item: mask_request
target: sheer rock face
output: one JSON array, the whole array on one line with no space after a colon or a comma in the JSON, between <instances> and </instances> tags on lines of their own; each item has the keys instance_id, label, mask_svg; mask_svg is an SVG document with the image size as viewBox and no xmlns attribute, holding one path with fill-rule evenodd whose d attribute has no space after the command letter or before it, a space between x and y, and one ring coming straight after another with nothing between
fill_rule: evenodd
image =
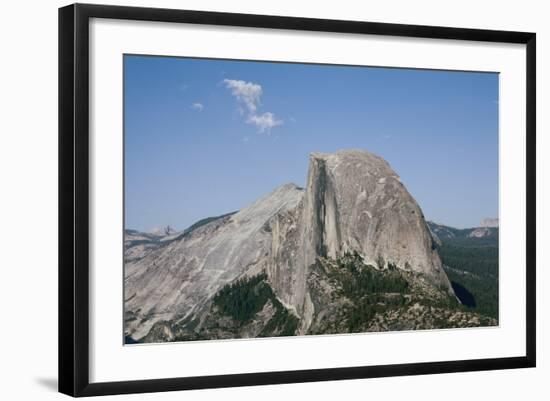
<instances>
[{"instance_id":1,"label":"sheer rock face","mask_svg":"<svg viewBox=\"0 0 550 401\"><path fill-rule=\"evenodd\" d=\"M359 252L366 262L384 269L390 262L400 268L425 274L434 283L452 289L442 268L441 261L433 246L432 239L421 209L386 161L376 155L363 151L342 151L332 154L312 154L310 158L310 169L306 199L308 214L307 218L311 223L310 228L306 226L306 253L308 262L314 253L333 258L337 255L349 250Z\"/></svg>"},{"instance_id":2,"label":"sheer rock face","mask_svg":"<svg viewBox=\"0 0 550 401\"><path fill-rule=\"evenodd\" d=\"M385 269L390 263L401 269L422 273L431 284L444 288L452 295L453 290L443 268L420 208L386 161L375 155L364 151L352 150L329 154L311 153L306 190L291 184L284 185L252 205L231 216L212 221L189 234L147 254L141 259L126 260L125 275L125 304L127 317L126 332L136 339L144 336L156 321L183 319L191 315L199 317L219 289L243 275L253 275L265 270L274 291L284 306L292 310L300 319L299 333L306 333L315 311L308 289L307 276L319 257L335 258L347 251L358 251L366 263Z\"/></svg>"},{"instance_id":3,"label":"sheer rock face","mask_svg":"<svg viewBox=\"0 0 550 401\"><path fill-rule=\"evenodd\" d=\"M306 279L311 268L319 257L335 258L347 251L358 251L366 263L381 268L387 268L390 263L401 269L422 273L434 285L445 288L449 294L454 294L445 272L420 208L386 161L375 155L364 151L352 150L329 154L311 153L307 184L303 199L297 209L278 219L274 230L270 276L274 284L274 289L285 305L292 308L302 318L300 331L304 332L309 327L313 313L313 305L309 297Z\"/></svg>"}]
</instances>

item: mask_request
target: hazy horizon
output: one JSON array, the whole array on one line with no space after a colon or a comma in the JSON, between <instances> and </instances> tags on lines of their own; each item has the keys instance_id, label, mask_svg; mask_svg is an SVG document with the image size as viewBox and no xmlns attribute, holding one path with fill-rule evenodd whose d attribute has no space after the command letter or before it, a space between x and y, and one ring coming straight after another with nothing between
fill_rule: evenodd
<instances>
[{"instance_id":1,"label":"hazy horizon","mask_svg":"<svg viewBox=\"0 0 550 401\"><path fill-rule=\"evenodd\" d=\"M169 225L178 230L185 229L200 219L239 210L283 184L291 182L304 188L307 174L309 152L333 152L341 149L360 148L377 154L388 161L422 209L427 220L459 228L477 227L483 218L498 218L498 74L367 67L354 67L137 56L124 56L125 105L125 228L145 231Z\"/></svg>"}]
</instances>

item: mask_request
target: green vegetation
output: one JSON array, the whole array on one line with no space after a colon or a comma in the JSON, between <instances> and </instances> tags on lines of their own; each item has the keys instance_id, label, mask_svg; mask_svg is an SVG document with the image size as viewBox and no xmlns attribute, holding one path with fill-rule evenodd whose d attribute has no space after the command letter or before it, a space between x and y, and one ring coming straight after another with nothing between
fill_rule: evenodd
<instances>
[{"instance_id":1,"label":"green vegetation","mask_svg":"<svg viewBox=\"0 0 550 401\"><path fill-rule=\"evenodd\" d=\"M354 300L370 294L383 293L398 293L402 294L407 292L409 288L409 284L405 278L401 275L395 266L390 263L387 269L383 270L379 270L372 266L364 264L360 255L356 252L346 252L343 257L337 259L336 261L338 268L330 272L329 277L339 282L341 289L341 295Z\"/></svg>"},{"instance_id":2,"label":"green vegetation","mask_svg":"<svg viewBox=\"0 0 550 401\"><path fill-rule=\"evenodd\" d=\"M493 231L488 235L483 237L470 237L469 235L473 231L470 229L460 230L459 235L453 238L441 238L443 245L450 245L461 248L492 247L498 247L499 234L497 228L492 228Z\"/></svg>"},{"instance_id":3,"label":"green vegetation","mask_svg":"<svg viewBox=\"0 0 550 401\"><path fill-rule=\"evenodd\" d=\"M436 247L444 265L447 275L451 281L456 294L464 304L470 306L470 310L493 318L498 319L499 281L499 227L487 228L482 237L472 236L473 228L463 229L458 229L427 222L430 229L437 234L442 243Z\"/></svg>"},{"instance_id":4,"label":"green vegetation","mask_svg":"<svg viewBox=\"0 0 550 401\"><path fill-rule=\"evenodd\" d=\"M456 272L455 270L446 269L447 274L452 283L457 283L468 290L471 293L475 300L475 306L470 309L484 315L498 319L499 310L498 307L498 277L490 278L470 275Z\"/></svg>"},{"instance_id":5,"label":"green vegetation","mask_svg":"<svg viewBox=\"0 0 550 401\"><path fill-rule=\"evenodd\" d=\"M370 265L366 265L360 255L356 252L346 252L343 256L337 259L334 267L327 270L328 279L337 289L337 294L352 301L343 308L343 317L346 321L348 333L362 331L364 327L378 312L382 312L392 308L402 307L406 302L405 294L410 293L410 285L396 267L390 263L387 269L379 270Z\"/></svg>"},{"instance_id":6,"label":"green vegetation","mask_svg":"<svg viewBox=\"0 0 550 401\"><path fill-rule=\"evenodd\" d=\"M262 309L265 304L273 295L271 288L266 282L267 276L263 273L251 278L243 278L232 284L225 285L214 297L214 304L219 307L222 314L230 316L235 320L241 323L247 322L257 313Z\"/></svg>"},{"instance_id":7,"label":"green vegetation","mask_svg":"<svg viewBox=\"0 0 550 401\"><path fill-rule=\"evenodd\" d=\"M365 324L372 320L377 313L381 313L391 309L399 308L406 304L407 300L404 296L400 294L390 297L388 297L383 294L377 294L368 296L355 300L352 306L347 306L345 309L345 315L347 319L347 326L348 332L358 332L363 331Z\"/></svg>"},{"instance_id":8,"label":"green vegetation","mask_svg":"<svg viewBox=\"0 0 550 401\"><path fill-rule=\"evenodd\" d=\"M498 246L472 246L456 245L452 243L445 242L439 247L438 251L443 260L446 265L457 269L486 277L497 277L499 265L498 260L499 253Z\"/></svg>"},{"instance_id":9,"label":"green vegetation","mask_svg":"<svg viewBox=\"0 0 550 401\"><path fill-rule=\"evenodd\" d=\"M259 337L267 337L272 336L274 332L279 336L291 336L295 334L298 327L299 319L291 313L278 301L276 297L272 297L272 301L276 309L276 313L268 322L260 334Z\"/></svg>"},{"instance_id":10,"label":"green vegetation","mask_svg":"<svg viewBox=\"0 0 550 401\"><path fill-rule=\"evenodd\" d=\"M315 328L315 333L330 332L358 332L384 330L424 329L435 328L464 327L493 324L489 318L468 313L473 311L448 294L446 286L438 287L432 285L418 273L402 270L388 262L385 269L378 269L365 263L357 252L349 252L335 260L327 259L321 261L321 274L325 273L333 290L330 303L339 311L338 319L328 320ZM323 292L319 292L317 302L322 303ZM474 311L482 313L484 309Z\"/></svg>"},{"instance_id":11,"label":"green vegetation","mask_svg":"<svg viewBox=\"0 0 550 401\"><path fill-rule=\"evenodd\" d=\"M283 336L294 335L298 326L299 319L288 311L277 298L267 280L267 275L263 273L256 276L248 278L243 278L232 284L225 285L214 297L214 305L218 307L221 313L230 317L241 325L248 323L257 313L261 311L267 302L270 300L275 309L275 313L267 323L259 335L261 337L265 337L274 335Z\"/></svg>"},{"instance_id":12,"label":"green vegetation","mask_svg":"<svg viewBox=\"0 0 550 401\"><path fill-rule=\"evenodd\" d=\"M446 268L446 272L449 278L454 285L458 284L468 291L475 300L475 305L470 310L498 319L499 282L498 278L499 260L498 242L494 241L491 243L485 240L484 245L468 243L463 241L458 242L450 240L446 240L438 249L438 251Z\"/></svg>"}]
</instances>

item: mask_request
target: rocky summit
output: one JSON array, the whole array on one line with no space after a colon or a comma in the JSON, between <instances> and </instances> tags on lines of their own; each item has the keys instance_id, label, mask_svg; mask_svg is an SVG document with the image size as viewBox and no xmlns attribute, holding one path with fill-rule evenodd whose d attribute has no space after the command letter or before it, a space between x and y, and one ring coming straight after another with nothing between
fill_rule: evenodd
<instances>
[{"instance_id":1,"label":"rocky summit","mask_svg":"<svg viewBox=\"0 0 550 401\"><path fill-rule=\"evenodd\" d=\"M150 342L288 335L470 326L496 323L490 319L461 309L437 251L437 247L419 206L387 162L379 156L360 150L347 150L334 153L311 153L306 188L287 183L235 213L204 219L182 232L159 237L127 230L125 241L125 332L128 341Z\"/></svg>"}]
</instances>

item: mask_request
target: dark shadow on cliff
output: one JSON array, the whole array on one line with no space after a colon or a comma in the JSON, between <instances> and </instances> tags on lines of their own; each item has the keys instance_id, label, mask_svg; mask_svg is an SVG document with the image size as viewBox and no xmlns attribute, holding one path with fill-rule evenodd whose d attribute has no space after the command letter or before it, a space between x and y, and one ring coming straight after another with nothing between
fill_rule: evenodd
<instances>
[{"instance_id":1,"label":"dark shadow on cliff","mask_svg":"<svg viewBox=\"0 0 550 401\"><path fill-rule=\"evenodd\" d=\"M468 291L465 287L453 281L451 281L452 288L462 304L470 308L475 308L476 306L476 302L475 298L472 293Z\"/></svg>"}]
</instances>

